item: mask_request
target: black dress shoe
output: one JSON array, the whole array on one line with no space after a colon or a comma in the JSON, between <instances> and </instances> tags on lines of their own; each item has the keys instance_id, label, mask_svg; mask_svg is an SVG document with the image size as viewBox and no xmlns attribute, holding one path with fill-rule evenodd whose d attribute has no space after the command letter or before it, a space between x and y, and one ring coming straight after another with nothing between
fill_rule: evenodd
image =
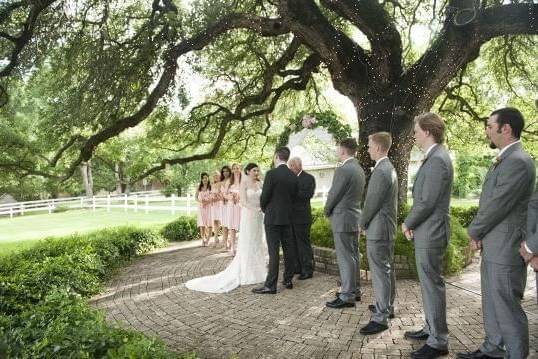
<instances>
[{"instance_id":1,"label":"black dress shoe","mask_svg":"<svg viewBox=\"0 0 538 359\"><path fill-rule=\"evenodd\" d=\"M368 309L373 313L377 313L377 309L375 305L372 304L368 306ZM394 313L390 313L392 314L389 314L389 319L394 319L395 317Z\"/></svg>"},{"instance_id":2,"label":"black dress shoe","mask_svg":"<svg viewBox=\"0 0 538 359\"><path fill-rule=\"evenodd\" d=\"M404 333L404 337L407 339L421 340L425 340L428 339L429 335L429 334L425 332L421 329L422 330L414 331L407 331Z\"/></svg>"},{"instance_id":3,"label":"black dress shoe","mask_svg":"<svg viewBox=\"0 0 538 359\"><path fill-rule=\"evenodd\" d=\"M355 307L355 303L350 302L346 302L340 299L341 298L336 298L335 300L328 302L326 302L326 306L330 308L338 308L336 309L350 307Z\"/></svg>"},{"instance_id":4,"label":"black dress shoe","mask_svg":"<svg viewBox=\"0 0 538 359\"><path fill-rule=\"evenodd\" d=\"M473 352L461 353L457 353L456 358L461 359L495 359L495 357L492 357L487 355L483 353L479 350L477 350Z\"/></svg>"},{"instance_id":5,"label":"black dress shoe","mask_svg":"<svg viewBox=\"0 0 538 359\"><path fill-rule=\"evenodd\" d=\"M362 301L361 300L361 294L356 294L355 299L358 302ZM340 294L341 294L340 292L336 292L335 295L335 297L339 298Z\"/></svg>"},{"instance_id":6,"label":"black dress shoe","mask_svg":"<svg viewBox=\"0 0 538 359\"><path fill-rule=\"evenodd\" d=\"M313 277L313 274L302 274L297 278L300 280L304 280L309 279Z\"/></svg>"},{"instance_id":7,"label":"black dress shoe","mask_svg":"<svg viewBox=\"0 0 538 359\"><path fill-rule=\"evenodd\" d=\"M272 289L264 286L265 287L261 287L252 289L252 292L256 294L276 294L276 289Z\"/></svg>"},{"instance_id":8,"label":"black dress shoe","mask_svg":"<svg viewBox=\"0 0 538 359\"><path fill-rule=\"evenodd\" d=\"M289 289L293 289L293 285L291 281L286 281L282 283L285 287L285 288Z\"/></svg>"},{"instance_id":9,"label":"black dress shoe","mask_svg":"<svg viewBox=\"0 0 538 359\"><path fill-rule=\"evenodd\" d=\"M360 329L360 334L366 335L370 335L379 333L388 329L388 326L383 324L378 323L373 321L370 321L366 326Z\"/></svg>"},{"instance_id":10,"label":"black dress shoe","mask_svg":"<svg viewBox=\"0 0 538 359\"><path fill-rule=\"evenodd\" d=\"M418 359L435 359L441 356L443 356L448 355L449 351L446 349L443 350L434 348L426 344L423 347L411 353L411 358Z\"/></svg>"}]
</instances>

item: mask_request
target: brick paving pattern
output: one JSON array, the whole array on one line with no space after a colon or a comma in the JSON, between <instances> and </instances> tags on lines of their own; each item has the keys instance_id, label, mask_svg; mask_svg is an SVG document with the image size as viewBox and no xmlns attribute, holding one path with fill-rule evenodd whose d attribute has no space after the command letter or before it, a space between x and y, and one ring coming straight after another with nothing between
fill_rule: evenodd
<instances>
[{"instance_id":1,"label":"brick paving pattern","mask_svg":"<svg viewBox=\"0 0 538 359\"><path fill-rule=\"evenodd\" d=\"M372 301L371 283L363 283L363 300L356 307L339 310L325 308L325 302L334 298L337 277L317 272L312 280L294 281L294 290L279 289L277 295L255 295L250 292L254 286L241 287L227 294L209 294L190 291L183 284L189 279L218 272L224 269L232 258L218 249L197 247L197 242L172 246L141 258L115 274L103 293L91 299L94 305L104 310L109 320L163 339L171 349L179 352L196 351L201 358L225 358L235 355L240 358L407 358L411 351L420 347L423 343L403 339L403 331L420 328L423 321L419 283L412 280L397 280L396 318L391 321L389 330L377 335L365 337L358 333L358 329L369 321L370 315L367 307ZM450 358L454 358L456 352L476 349L484 338L479 291L478 265L474 263L460 276L447 279L452 285L447 285L448 319L450 334ZM538 307L536 303L535 281L533 272L530 277L524 305L529 317L531 358L538 358Z\"/></svg>"}]
</instances>

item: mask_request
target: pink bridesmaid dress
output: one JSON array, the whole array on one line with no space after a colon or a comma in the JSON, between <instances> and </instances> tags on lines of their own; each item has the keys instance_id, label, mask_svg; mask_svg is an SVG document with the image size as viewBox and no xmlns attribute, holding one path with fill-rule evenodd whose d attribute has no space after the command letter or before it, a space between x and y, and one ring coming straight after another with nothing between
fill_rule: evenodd
<instances>
[{"instance_id":1,"label":"pink bridesmaid dress","mask_svg":"<svg viewBox=\"0 0 538 359\"><path fill-rule=\"evenodd\" d=\"M211 218L211 204L209 201L211 192L208 190L198 192L198 227L212 227Z\"/></svg>"},{"instance_id":2,"label":"pink bridesmaid dress","mask_svg":"<svg viewBox=\"0 0 538 359\"><path fill-rule=\"evenodd\" d=\"M221 185L220 192L223 197L224 197L224 201L221 207L221 223L223 227L228 228L229 228L230 217L229 214L229 202L226 197L227 197L228 191L228 183L224 183L226 184Z\"/></svg>"},{"instance_id":3,"label":"pink bridesmaid dress","mask_svg":"<svg viewBox=\"0 0 538 359\"><path fill-rule=\"evenodd\" d=\"M234 194L236 201L230 201L229 208L229 228L237 231L239 230L240 220L241 206L239 201L240 189L240 184L235 184L229 187L229 193Z\"/></svg>"},{"instance_id":4,"label":"pink bridesmaid dress","mask_svg":"<svg viewBox=\"0 0 538 359\"><path fill-rule=\"evenodd\" d=\"M210 211L210 220L212 224L214 221L218 221L222 223L222 210L223 204L222 200L214 200L211 202ZM212 196L216 196L220 194L220 186L213 186L211 190L211 194Z\"/></svg>"}]
</instances>

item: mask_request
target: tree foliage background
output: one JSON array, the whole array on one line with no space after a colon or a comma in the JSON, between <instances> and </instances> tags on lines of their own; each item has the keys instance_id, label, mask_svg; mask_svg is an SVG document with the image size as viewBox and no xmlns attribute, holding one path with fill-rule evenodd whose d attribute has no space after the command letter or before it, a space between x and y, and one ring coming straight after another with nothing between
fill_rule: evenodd
<instances>
[{"instance_id":1,"label":"tree foliage background","mask_svg":"<svg viewBox=\"0 0 538 359\"><path fill-rule=\"evenodd\" d=\"M482 153L485 148L483 122L494 108L506 104L520 108L527 115L526 142L532 153L538 155L535 99L537 83L537 5L530 1L504 2L484 0L477 5L475 21L459 28L453 22L458 10L476 2L448 0L440 3L420 0L391 1L235 0L154 1L78 0L13 0L0 4L0 180L3 190L35 197L35 188L53 195L59 192L82 192L79 166L91 160L97 187L112 191L116 183L133 184L144 178L165 178L171 167L212 159L206 166L218 167L220 163L256 159L268 162L276 136L296 111L318 111L332 108L325 90L329 85L348 98L355 111L362 149L359 158L366 169L370 164L365 152L365 139L371 131L390 130L396 141L390 157L396 162L402 188L406 187L407 169L412 141L412 118L418 113L432 109L446 117L449 127L448 145L466 154Z\"/></svg>"}]
</instances>

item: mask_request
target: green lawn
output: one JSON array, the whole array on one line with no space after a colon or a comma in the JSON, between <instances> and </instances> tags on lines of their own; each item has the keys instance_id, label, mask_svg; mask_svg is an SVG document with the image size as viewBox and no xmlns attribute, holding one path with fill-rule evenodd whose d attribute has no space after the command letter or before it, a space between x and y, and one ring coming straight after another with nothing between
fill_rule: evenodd
<instances>
[{"instance_id":1,"label":"green lawn","mask_svg":"<svg viewBox=\"0 0 538 359\"><path fill-rule=\"evenodd\" d=\"M108 213L105 209L99 209L94 212L90 210L75 210L59 213L26 216L22 216L11 219L7 218L0 219L0 253L4 253L22 249L29 247L34 244L37 240L52 236L63 236L75 233L80 233L89 232L109 227L128 225L135 225L141 227L160 225L170 222L179 216L179 214L173 215L169 212L159 211L150 212L146 215L143 210L136 213L131 211L126 213L122 210L112 210Z\"/></svg>"}]
</instances>

